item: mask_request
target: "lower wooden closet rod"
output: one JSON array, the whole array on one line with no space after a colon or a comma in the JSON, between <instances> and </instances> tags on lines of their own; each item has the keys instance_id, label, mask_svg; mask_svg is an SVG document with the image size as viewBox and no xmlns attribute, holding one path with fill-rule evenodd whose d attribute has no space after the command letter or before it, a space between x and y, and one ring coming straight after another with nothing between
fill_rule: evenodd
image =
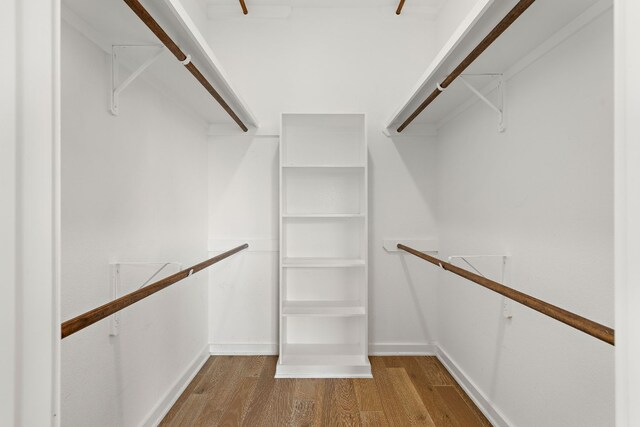
<instances>
[{"instance_id":1,"label":"lower wooden closet rod","mask_svg":"<svg viewBox=\"0 0 640 427\"><path fill-rule=\"evenodd\" d=\"M89 326L157 292L190 276L195 273L204 269L230 256L249 247L246 243L242 245L190 267L128 294L114 300L62 323L61 328L61 338L64 338Z\"/></svg>"},{"instance_id":2,"label":"lower wooden closet rod","mask_svg":"<svg viewBox=\"0 0 640 427\"><path fill-rule=\"evenodd\" d=\"M546 315L607 343L615 346L614 333L613 329L590 320L541 300L508 287L504 285L429 255L406 246L402 244L397 244L398 248L407 252L457 275L491 290L508 298Z\"/></svg>"}]
</instances>

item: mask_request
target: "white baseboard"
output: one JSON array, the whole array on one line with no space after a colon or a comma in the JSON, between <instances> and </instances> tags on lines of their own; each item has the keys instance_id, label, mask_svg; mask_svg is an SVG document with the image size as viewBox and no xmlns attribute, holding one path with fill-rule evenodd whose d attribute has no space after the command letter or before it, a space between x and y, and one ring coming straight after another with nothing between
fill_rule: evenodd
<instances>
[{"instance_id":1,"label":"white baseboard","mask_svg":"<svg viewBox=\"0 0 640 427\"><path fill-rule=\"evenodd\" d=\"M496 409L490 400L468 377L448 355L445 351L436 344L436 356L467 394L471 399L487 418L493 426L500 427L507 427L512 425L500 411Z\"/></svg>"},{"instance_id":2,"label":"white baseboard","mask_svg":"<svg viewBox=\"0 0 640 427\"><path fill-rule=\"evenodd\" d=\"M278 343L211 343L209 346L209 351L211 355L278 355ZM369 346L369 355L376 356L381 356L402 355L406 356L413 355L436 355L437 347L431 344L423 343L371 343Z\"/></svg>"},{"instance_id":3,"label":"white baseboard","mask_svg":"<svg viewBox=\"0 0 640 427\"><path fill-rule=\"evenodd\" d=\"M209 354L212 355L278 355L279 347L277 343L211 343L209 346Z\"/></svg>"},{"instance_id":4,"label":"white baseboard","mask_svg":"<svg viewBox=\"0 0 640 427\"><path fill-rule=\"evenodd\" d=\"M401 356L432 356L436 355L437 348L435 345L426 343L369 343L369 355L374 356L392 356L396 355Z\"/></svg>"},{"instance_id":5,"label":"white baseboard","mask_svg":"<svg viewBox=\"0 0 640 427\"><path fill-rule=\"evenodd\" d=\"M141 425L144 427L153 427L158 425L166 415L189 384L205 363L209 356L208 346L205 347L192 362L182 375L152 410Z\"/></svg>"}]
</instances>

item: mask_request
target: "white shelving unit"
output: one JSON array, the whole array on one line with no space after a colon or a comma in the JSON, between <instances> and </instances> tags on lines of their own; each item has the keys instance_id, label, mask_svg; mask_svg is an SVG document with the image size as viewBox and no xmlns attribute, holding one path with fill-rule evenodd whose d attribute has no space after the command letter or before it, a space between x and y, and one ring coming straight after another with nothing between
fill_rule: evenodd
<instances>
[{"instance_id":1,"label":"white shelving unit","mask_svg":"<svg viewBox=\"0 0 640 427\"><path fill-rule=\"evenodd\" d=\"M280 173L280 355L275 377L372 377L368 357L367 204L367 157L365 114L283 114L281 122Z\"/></svg>"},{"instance_id":2,"label":"white shelving unit","mask_svg":"<svg viewBox=\"0 0 640 427\"><path fill-rule=\"evenodd\" d=\"M164 51L142 74L144 78L172 99L201 117L210 125L228 125L235 132L242 133L229 116L207 91L161 43L158 39L122 0L62 0L62 18L70 25L111 55L116 53L119 66L122 70L118 79L120 83L135 70L160 51ZM179 0L160 0L156 1L142 0L143 6L183 51L190 56L192 61L244 123L249 127L257 127L258 123L254 115L235 89L207 42ZM127 90L120 95L120 114L128 114Z\"/></svg>"},{"instance_id":3,"label":"white shelving unit","mask_svg":"<svg viewBox=\"0 0 640 427\"><path fill-rule=\"evenodd\" d=\"M402 134L409 134L417 129L434 131L444 123L452 119L460 112L479 99L465 83L463 79L487 98L495 107L505 110L505 122L497 125L501 127L508 127L508 107L503 102L506 83L509 79L597 17L612 7L613 0L537 0L490 46L463 72L462 79L458 78L408 126ZM519 0L479 0L429 66L403 102L386 123L384 131L389 136L399 135L396 130L437 87L451 72L479 43L504 16L517 4ZM502 93L490 93L501 86Z\"/></svg>"}]
</instances>

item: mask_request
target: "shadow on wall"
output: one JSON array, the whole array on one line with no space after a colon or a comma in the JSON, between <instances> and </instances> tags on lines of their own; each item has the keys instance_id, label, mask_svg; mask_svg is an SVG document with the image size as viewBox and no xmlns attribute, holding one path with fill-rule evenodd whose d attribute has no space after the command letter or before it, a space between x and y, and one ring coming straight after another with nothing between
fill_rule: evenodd
<instances>
[{"instance_id":1,"label":"shadow on wall","mask_svg":"<svg viewBox=\"0 0 640 427\"><path fill-rule=\"evenodd\" d=\"M418 315L420 320L420 328L427 343L436 342L437 337L432 333L427 325L428 322L427 317L423 309L423 302L420 300L418 291L417 291L415 282L409 270L406 257L403 253L399 252L400 261L406 280L407 286L411 294L411 298L415 311ZM433 282L430 287L433 287ZM437 287L437 282L435 284Z\"/></svg>"},{"instance_id":2,"label":"shadow on wall","mask_svg":"<svg viewBox=\"0 0 640 427\"><path fill-rule=\"evenodd\" d=\"M434 179L430 179L435 173L436 163L435 156L427 157L423 157L424 152L423 147L426 143L432 145L435 152L436 137L428 136L416 136L404 137L393 137L389 138L393 143L402 161L427 205L431 206L437 194L437 184ZM432 212L435 218L435 208Z\"/></svg>"}]
</instances>

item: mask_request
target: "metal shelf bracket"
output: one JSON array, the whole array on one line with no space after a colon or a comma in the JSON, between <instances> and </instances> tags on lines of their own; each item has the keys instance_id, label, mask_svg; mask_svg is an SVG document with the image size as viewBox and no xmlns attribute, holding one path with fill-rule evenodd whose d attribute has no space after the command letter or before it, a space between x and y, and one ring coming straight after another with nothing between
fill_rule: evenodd
<instances>
[{"instance_id":1,"label":"metal shelf bracket","mask_svg":"<svg viewBox=\"0 0 640 427\"><path fill-rule=\"evenodd\" d=\"M508 264L509 255L455 255L448 257L448 261L452 264L452 261L458 259L464 262L468 266L477 274L483 277L486 277L470 260L481 258L496 258L501 260L501 272L500 283L504 285L507 278ZM502 306L502 314L505 319L511 319L513 316L512 308L510 299L503 297Z\"/></svg>"},{"instance_id":2,"label":"metal shelf bracket","mask_svg":"<svg viewBox=\"0 0 640 427\"><path fill-rule=\"evenodd\" d=\"M119 97L121 92L139 76L151 65L158 60L160 56L167 50L162 45L113 45L111 55L111 93L110 112L115 116L119 115ZM118 56L118 52L128 48L151 48L157 50L154 54L129 75L126 79L119 83L119 71L120 65Z\"/></svg>"},{"instance_id":3,"label":"metal shelf bracket","mask_svg":"<svg viewBox=\"0 0 640 427\"><path fill-rule=\"evenodd\" d=\"M506 109L506 81L503 74L499 73L492 74L465 74L460 76L459 79L465 86L498 115L498 131L502 133L506 130L506 121L505 117ZM500 102L500 106L497 106L484 95L481 91L476 88L463 77L465 76L491 76L497 79L497 90L499 94Z\"/></svg>"},{"instance_id":4,"label":"metal shelf bracket","mask_svg":"<svg viewBox=\"0 0 640 427\"><path fill-rule=\"evenodd\" d=\"M182 271L183 265L177 262L119 262L110 264L111 270L111 293L112 301L120 297L128 291L122 292L122 287L121 266L160 266L140 285L136 285L136 289L140 289L146 286L163 270L170 265L176 266L178 271ZM120 331L120 312L117 312L111 315L110 336L118 336Z\"/></svg>"}]
</instances>

